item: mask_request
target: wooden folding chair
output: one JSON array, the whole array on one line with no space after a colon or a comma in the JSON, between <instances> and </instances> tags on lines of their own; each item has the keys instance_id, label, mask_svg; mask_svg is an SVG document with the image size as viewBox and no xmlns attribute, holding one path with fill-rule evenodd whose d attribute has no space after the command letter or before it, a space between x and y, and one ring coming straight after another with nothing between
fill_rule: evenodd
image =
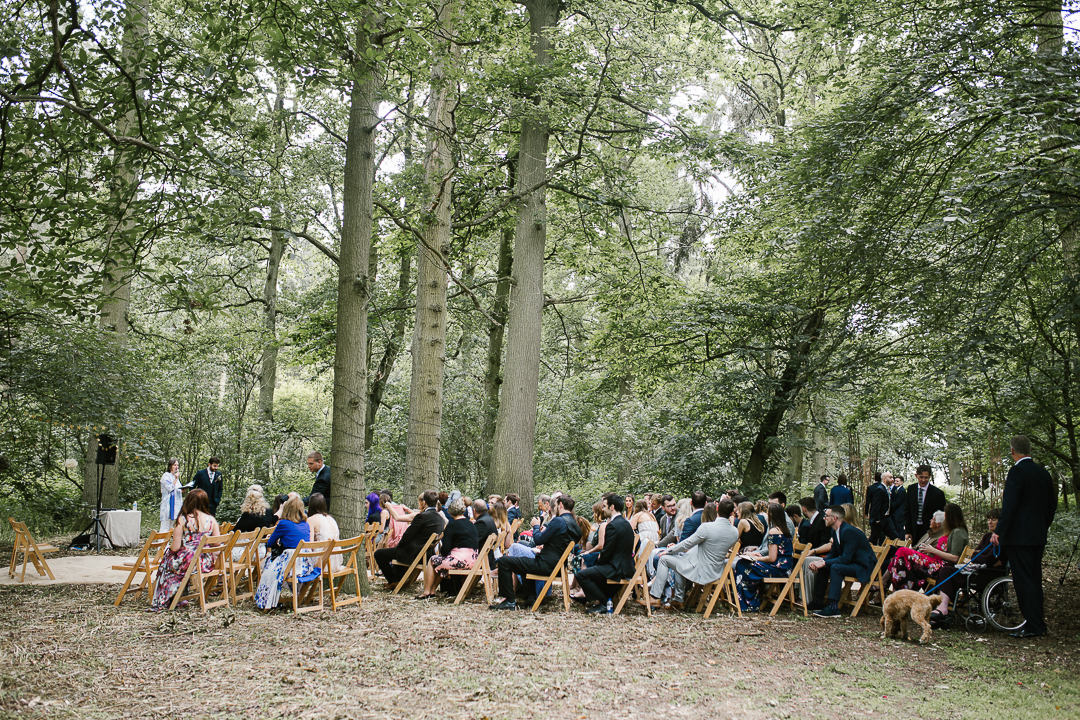
<instances>
[{"instance_id":1,"label":"wooden folding chair","mask_svg":"<svg viewBox=\"0 0 1080 720\"><path fill-rule=\"evenodd\" d=\"M230 522L226 522L219 525L219 531L221 535L227 534L233 531L234 524Z\"/></svg>"},{"instance_id":2,"label":"wooden folding chair","mask_svg":"<svg viewBox=\"0 0 1080 720\"><path fill-rule=\"evenodd\" d=\"M733 598L733 603L739 617L742 617L741 608L737 600L737 594L735 594L733 568L737 556L741 547L741 542L736 541L729 551L721 577L705 586L696 609L700 612L704 608L703 619L709 619L718 599L730 587L729 603Z\"/></svg>"},{"instance_id":3,"label":"wooden folding chair","mask_svg":"<svg viewBox=\"0 0 1080 720\"><path fill-rule=\"evenodd\" d=\"M613 614L618 616L629 598L639 591L646 607L647 615L651 618L651 598L648 585L647 566L654 544L652 540L647 540L637 554L634 573L631 578L614 581L609 581L609 584L625 585L620 594L618 602L614 609Z\"/></svg>"},{"instance_id":4,"label":"wooden folding chair","mask_svg":"<svg viewBox=\"0 0 1080 720\"><path fill-rule=\"evenodd\" d=\"M326 541L311 542L300 541L295 549L284 570L285 581L291 585L293 610L296 615L325 609L322 575L325 571L327 557L335 540L324 540ZM312 564L311 572L303 576L296 576L297 563L301 559L306 559ZM301 607L302 604L311 602L316 587L320 598L318 604Z\"/></svg>"},{"instance_id":5,"label":"wooden folding chair","mask_svg":"<svg viewBox=\"0 0 1080 720\"><path fill-rule=\"evenodd\" d=\"M366 561L366 572L370 578L374 578L378 570L377 566L374 559L374 553L377 548L377 538L381 528L381 524L377 522L367 523L364 533L361 535Z\"/></svg>"},{"instance_id":6,"label":"wooden folding chair","mask_svg":"<svg viewBox=\"0 0 1080 720\"><path fill-rule=\"evenodd\" d=\"M859 582L857 578L850 576L844 578L844 585L838 606L849 604L854 606L850 616L854 619L865 603L871 589L876 581L880 586L882 567L890 546L886 544L881 546L872 546L876 556L876 562L869 581L861 585L857 600L853 602L851 598L851 592L854 585Z\"/></svg>"},{"instance_id":7,"label":"wooden folding chair","mask_svg":"<svg viewBox=\"0 0 1080 720\"><path fill-rule=\"evenodd\" d=\"M231 599L233 605L238 606L240 602L250 598L254 600L257 583L256 579L260 565L258 555L259 540L263 537L263 527L244 533L235 533L236 537L228 558L228 565L230 577L229 588L232 594ZM245 582L248 586L248 590L244 592L239 591ZM235 558L237 549L241 551L239 558Z\"/></svg>"},{"instance_id":8,"label":"wooden folding chair","mask_svg":"<svg viewBox=\"0 0 1080 720\"><path fill-rule=\"evenodd\" d=\"M795 589L798 585L804 617L809 617L806 595L802 581L802 571L805 563L809 557L812 550L810 543L803 544L796 541L793 545L793 549L797 554L797 561L787 578L764 578L765 587L780 587L780 591L777 595L769 617L775 616L785 600L789 601L793 609L796 607Z\"/></svg>"},{"instance_id":9,"label":"wooden folding chair","mask_svg":"<svg viewBox=\"0 0 1080 720\"><path fill-rule=\"evenodd\" d=\"M478 554L477 559L472 568L468 569L452 569L448 571L448 575L465 577L461 587L454 601L454 605L460 604L472 591L477 581L482 579L488 603L492 603L494 598L490 580L490 570L489 555L501 534L497 533L488 536Z\"/></svg>"},{"instance_id":10,"label":"wooden folding chair","mask_svg":"<svg viewBox=\"0 0 1080 720\"><path fill-rule=\"evenodd\" d=\"M146 590L148 594L148 598L152 598L156 588L157 572L162 557L171 540L172 530L152 532L144 545L139 555L134 562L111 566L113 570L130 571L113 605L119 607L126 594L130 591L137 598L141 591ZM128 590L138 573L143 573L142 581L132 590Z\"/></svg>"},{"instance_id":11,"label":"wooden folding chair","mask_svg":"<svg viewBox=\"0 0 1080 720\"><path fill-rule=\"evenodd\" d=\"M24 582L27 564L32 563L40 576L47 575L50 579L56 580L45 559L44 553L57 552L59 548L51 545L36 542L24 523L9 518L9 522L15 531L16 537L9 568L9 577L15 577L18 553L23 552L22 569L19 582Z\"/></svg>"},{"instance_id":12,"label":"wooden folding chair","mask_svg":"<svg viewBox=\"0 0 1080 720\"><path fill-rule=\"evenodd\" d=\"M407 565L407 569L405 573L392 592L395 595L399 593L402 588L409 585L414 582L418 574L422 572L422 563L426 560L428 549L432 547L441 533L432 533L420 551L410 564ZM406 564L394 560L392 564L405 567Z\"/></svg>"},{"instance_id":13,"label":"wooden folding chair","mask_svg":"<svg viewBox=\"0 0 1080 720\"><path fill-rule=\"evenodd\" d=\"M231 533L226 535L206 536L202 537L170 605L170 610L174 609L181 600L198 599L201 611L205 613L208 609L229 604L230 596L228 561L236 535ZM219 580L222 584L220 600L208 602L207 597ZM203 572L201 559L204 555L212 557L211 570ZM197 590L185 595L185 591L191 582L195 583Z\"/></svg>"},{"instance_id":14,"label":"wooden folding chair","mask_svg":"<svg viewBox=\"0 0 1080 720\"><path fill-rule=\"evenodd\" d=\"M332 610L336 611L340 608L353 604L361 605L360 583L359 579L358 562L359 553L363 551L366 536L362 535L351 539L335 541L326 556L323 569L323 576L328 581L331 606ZM345 579L350 576L354 578L356 593L354 597L339 600L338 597ZM333 570L333 560L336 556L342 559L342 565L337 569Z\"/></svg>"},{"instance_id":15,"label":"wooden folding chair","mask_svg":"<svg viewBox=\"0 0 1080 720\"><path fill-rule=\"evenodd\" d=\"M570 543L564 552L551 573L545 576L530 574L525 575L526 582L531 581L544 581L545 583L542 589L537 595L536 599L531 609L532 613L536 611L545 597L549 589L556 577L560 578L565 612L570 610L570 604L569 585L566 564L575 544Z\"/></svg>"}]
</instances>

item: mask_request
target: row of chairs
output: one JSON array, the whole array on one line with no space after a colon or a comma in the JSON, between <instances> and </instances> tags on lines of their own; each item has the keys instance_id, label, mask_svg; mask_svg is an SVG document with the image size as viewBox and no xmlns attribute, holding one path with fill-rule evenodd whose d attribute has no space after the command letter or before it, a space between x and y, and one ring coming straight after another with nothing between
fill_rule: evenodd
<instances>
[{"instance_id":1,"label":"row of chairs","mask_svg":"<svg viewBox=\"0 0 1080 720\"><path fill-rule=\"evenodd\" d=\"M197 600L202 611L229 604L237 606L248 599L254 599L261 572L259 547L263 547L273 528L264 528L246 532L233 532L202 537L169 608L173 609L184 600ZM293 613L298 614L325 609L327 593L332 611L362 601L359 591L358 555L365 539L361 536L349 539L299 543L285 570L285 578L292 588ZM113 605L120 606L127 594L137 596L144 590L151 599L156 589L161 563L172 536L172 531L152 532L134 562L112 566L116 570L125 570L129 573ZM304 576L297 576L297 562L302 559L308 560L314 571ZM354 580L357 591L353 597L343 594L343 584L350 575ZM204 570L203 557L210 557L209 570ZM218 600L212 599L215 589L220 593ZM318 604L312 604L317 590Z\"/></svg>"}]
</instances>

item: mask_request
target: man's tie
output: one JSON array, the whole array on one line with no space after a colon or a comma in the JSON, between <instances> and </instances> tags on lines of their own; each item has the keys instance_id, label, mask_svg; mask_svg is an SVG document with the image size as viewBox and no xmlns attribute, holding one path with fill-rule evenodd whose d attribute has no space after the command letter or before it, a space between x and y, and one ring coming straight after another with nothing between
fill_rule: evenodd
<instances>
[{"instance_id":1,"label":"man's tie","mask_svg":"<svg viewBox=\"0 0 1080 720\"><path fill-rule=\"evenodd\" d=\"M919 485L918 512L917 523L922 525L923 521L923 507L925 496L925 488Z\"/></svg>"}]
</instances>

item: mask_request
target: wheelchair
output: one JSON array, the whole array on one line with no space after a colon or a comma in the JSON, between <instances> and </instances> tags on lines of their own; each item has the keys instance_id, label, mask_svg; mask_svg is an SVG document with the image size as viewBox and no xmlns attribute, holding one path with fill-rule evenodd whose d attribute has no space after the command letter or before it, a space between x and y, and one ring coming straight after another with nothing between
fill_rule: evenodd
<instances>
[{"instance_id":1,"label":"wheelchair","mask_svg":"<svg viewBox=\"0 0 1080 720\"><path fill-rule=\"evenodd\" d=\"M966 577L966 582L961 585L953 606L958 618L964 618L966 630L973 632L980 632L990 627L1002 632L1012 632L1021 628L1025 621L1019 610L1013 580L1008 573L1008 568L996 569L972 565L970 572L963 573Z\"/></svg>"}]
</instances>

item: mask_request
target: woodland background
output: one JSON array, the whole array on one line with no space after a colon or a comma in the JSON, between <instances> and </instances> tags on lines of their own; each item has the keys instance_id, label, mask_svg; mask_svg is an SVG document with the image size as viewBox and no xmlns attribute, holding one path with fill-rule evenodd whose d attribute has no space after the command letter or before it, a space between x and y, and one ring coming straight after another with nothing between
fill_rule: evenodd
<instances>
[{"instance_id":1,"label":"woodland background","mask_svg":"<svg viewBox=\"0 0 1080 720\"><path fill-rule=\"evenodd\" d=\"M103 505L154 508L166 458L180 457L185 482L213 454L223 458L226 515L234 511L248 482L262 482L269 492L311 487L302 458L313 449L327 454L334 474L333 512L347 534L359 528L366 491L388 487L407 500L425 487L523 495L558 489L589 499L601 492L787 489L794 498L822 473L847 472L858 486L879 468L907 475L926 460L959 492L991 499L1000 486L1011 433L1026 432L1064 492L1080 497L1080 306L1077 231L1080 220L1080 68L1075 3L818 0L346 1L2 0L0 35L0 511L55 528L71 526L97 498L92 438L105 431L120 440L120 462L106 473Z\"/></svg>"}]
</instances>

